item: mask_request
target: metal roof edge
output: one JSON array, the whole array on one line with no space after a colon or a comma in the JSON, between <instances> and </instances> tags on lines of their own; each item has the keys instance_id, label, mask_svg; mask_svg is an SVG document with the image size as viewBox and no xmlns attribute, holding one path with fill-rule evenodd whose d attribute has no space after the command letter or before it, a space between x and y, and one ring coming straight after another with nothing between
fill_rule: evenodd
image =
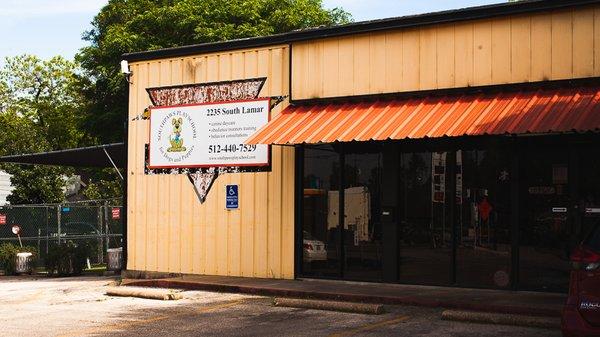
<instances>
[{"instance_id":1,"label":"metal roof edge","mask_svg":"<svg viewBox=\"0 0 600 337\"><path fill-rule=\"evenodd\" d=\"M273 35L232 40L197 44L178 47L127 53L123 54L123 59L131 62L165 58L186 56L198 54L239 49L262 47L273 45L339 36L372 32L384 30L406 28L448 23L489 18L502 16L520 14L582 6L600 3L600 0L522 0L524 1L502 3L405 16L357 22L338 26L311 28Z\"/></svg>"}]
</instances>

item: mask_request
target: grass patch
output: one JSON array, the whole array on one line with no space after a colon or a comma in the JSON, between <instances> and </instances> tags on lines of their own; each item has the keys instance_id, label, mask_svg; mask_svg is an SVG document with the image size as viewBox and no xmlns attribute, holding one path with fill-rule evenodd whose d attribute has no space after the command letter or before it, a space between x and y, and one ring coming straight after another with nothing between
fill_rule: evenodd
<instances>
[{"instance_id":1,"label":"grass patch","mask_svg":"<svg viewBox=\"0 0 600 337\"><path fill-rule=\"evenodd\" d=\"M107 269L107 265L105 264L94 264L96 265L92 265L90 269L86 268L83 270L83 273L92 273L105 272Z\"/></svg>"}]
</instances>

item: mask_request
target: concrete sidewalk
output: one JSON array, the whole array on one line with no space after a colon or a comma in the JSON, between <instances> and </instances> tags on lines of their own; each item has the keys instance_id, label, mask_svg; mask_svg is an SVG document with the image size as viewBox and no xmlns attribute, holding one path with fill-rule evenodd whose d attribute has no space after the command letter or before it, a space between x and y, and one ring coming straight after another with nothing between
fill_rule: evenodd
<instances>
[{"instance_id":1,"label":"concrete sidewalk","mask_svg":"<svg viewBox=\"0 0 600 337\"><path fill-rule=\"evenodd\" d=\"M566 294L534 292L518 292L502 290L493 290L390 284L305 279L299 280L289 280L212 276L182 275L174 277L154 279L123 279L123 285L156 287L252 294L258 295L331 300L431 307L521 315L559 317L566 299ZM124 277L132 274L124 272Z\"/></svg>"}]
</instances>

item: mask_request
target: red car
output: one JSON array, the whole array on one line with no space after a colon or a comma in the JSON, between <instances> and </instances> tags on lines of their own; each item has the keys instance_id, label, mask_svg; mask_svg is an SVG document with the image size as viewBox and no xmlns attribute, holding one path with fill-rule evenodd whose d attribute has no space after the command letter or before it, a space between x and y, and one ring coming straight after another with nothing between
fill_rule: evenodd
<instances>
[{"instance_id":1,"label":"red car","mask_svg":"<svg viewBox=\"0 0 600 337\"><path fill-rule=\"evenodd\" d=\"M569 337L589 337L600 336L600 224L596 226L589 235L572 253L571 258L574 267L570 279L569 293L562 317L562 331L564 336Z\"/></svg>"}]
</instances>

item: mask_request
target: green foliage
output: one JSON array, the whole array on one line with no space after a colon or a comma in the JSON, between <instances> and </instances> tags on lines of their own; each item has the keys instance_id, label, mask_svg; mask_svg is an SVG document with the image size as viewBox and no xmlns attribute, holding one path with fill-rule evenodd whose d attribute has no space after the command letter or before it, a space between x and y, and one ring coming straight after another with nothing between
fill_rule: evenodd
<instances>
[{"instance_id":1,"label":"green foliage","mask_svg":"<svg viewBox=\"0 0 600 337\"><path fill-rule=\"evenodd\" d=\"M11 179L11 183L15 188L6 199L12 204L31 204L56 203L64 201L64 195L63 188L65 184L62 175L67 173L72 170L58 167L48 166L5 165L6 171L12 175Z\"/></svg>"},{"instance_id":2,"label":"green foliage","mask_svg":"<svg viewBox=\"0 0 600 337\"><path fill-rule=\"evenodd\" d=\"M37 257L37 249L34 247L26 246L21 248L20 246L10 243L5 243L0 246L0 269L4 270L5 275L16 275L16 261L17 253L26 252L32 253L32 264Z\"/></svg>"},{"instance_id":3,"label":"green foliage","mask_svg":"<svg viewBox=\"0 0 600 337\"><path fill-rule=\"evenodd\" d=\"M82 192L85 197L90 200L112 199L122 197L123 193L123 187L121 178L117 174L111 167L110 169L97 170L93 170L93 172L89 172L90 180Z\"/></svg>"},{"instance_id":4,"label":"green foliage","mask_svg":"<svg viewBox=\"0 0 600 337\"><path fill-rule=\"evenodd\" d=\"M80 131L82 102L83 98L80 93L80 83L76 74L78 67L76 63L66 60L59 56L46 61L30 55L22 55L6 58L4 67L0 71L0 95L3 99L0 104L0 113L12 127L10 137L11 142L4 141L12 151L56 149L66 148L78 145L84 134Z\"/></svg>"},{"instance_id":5,"label":"green foliage","mask_svg":"<svg viewBox=\"0 0 600 337\"><path fill-rule=\"evenodd\" d=\"M87 262L87 258L91 255L92 248L89 243L84 242L77 244L71 241L54 246L49 249L47 257L45 261L45 266L49 276L56 275L61 276L80 275L85 267Z\"/></svg>"},{"instance_id":6,"label":"green foliage","mask_svg":"<svg viewBox=\"0 0 600 337\"><path fill-rule=\"evenodd\" d=\"M83 191L83 193L87 199L91 200L112 199L118 197L122 195L122 188L120 182L115 180L101 180L97 182L90 182Z\"/></svg>"},{"instance_id":7,"label":"green foliage","mask_svg":"<svg viewBox=\"0 0 600 337\"><path fill-rule=\"evenodd\" d=\"M92 21L93 28L84 35L84 39L90 42L90 46L83 48L77 57L85 71L86 78L91 78L85 84L84 94L89 104L86 110L86 130L97 137L103 142L114 142L123 140L123 123L127 107L126 84L119 70L119 64L123 53L210 42L275 34L308 27L327 26L349 22L351 18L348 13L338 8L327 10L322 7L322 0L247 0L243 1L217 0L111 0Z\"/></svg>"},{"instance_id":8,"label":"green foliage","mask_svg":"<svg viewBox=\"0 0 600 337\"><path fill-rule=\"evenodd\" d=\"M80 93L80 83L77 76L78 65L59 56L46 61L30 55L23 55L5 59L6 63L0 70L0 124L2 128L0 135L0 155L41 152L78 146L85 138L81 130L83 98ZM63 200L64 180L61 176L70 174L72 170L64 168L17 165L5 165L0 167L13 176L11 181L15 189L8 199L12 204L31 203L58 202Z\"/></svg>"}]
</instances>

